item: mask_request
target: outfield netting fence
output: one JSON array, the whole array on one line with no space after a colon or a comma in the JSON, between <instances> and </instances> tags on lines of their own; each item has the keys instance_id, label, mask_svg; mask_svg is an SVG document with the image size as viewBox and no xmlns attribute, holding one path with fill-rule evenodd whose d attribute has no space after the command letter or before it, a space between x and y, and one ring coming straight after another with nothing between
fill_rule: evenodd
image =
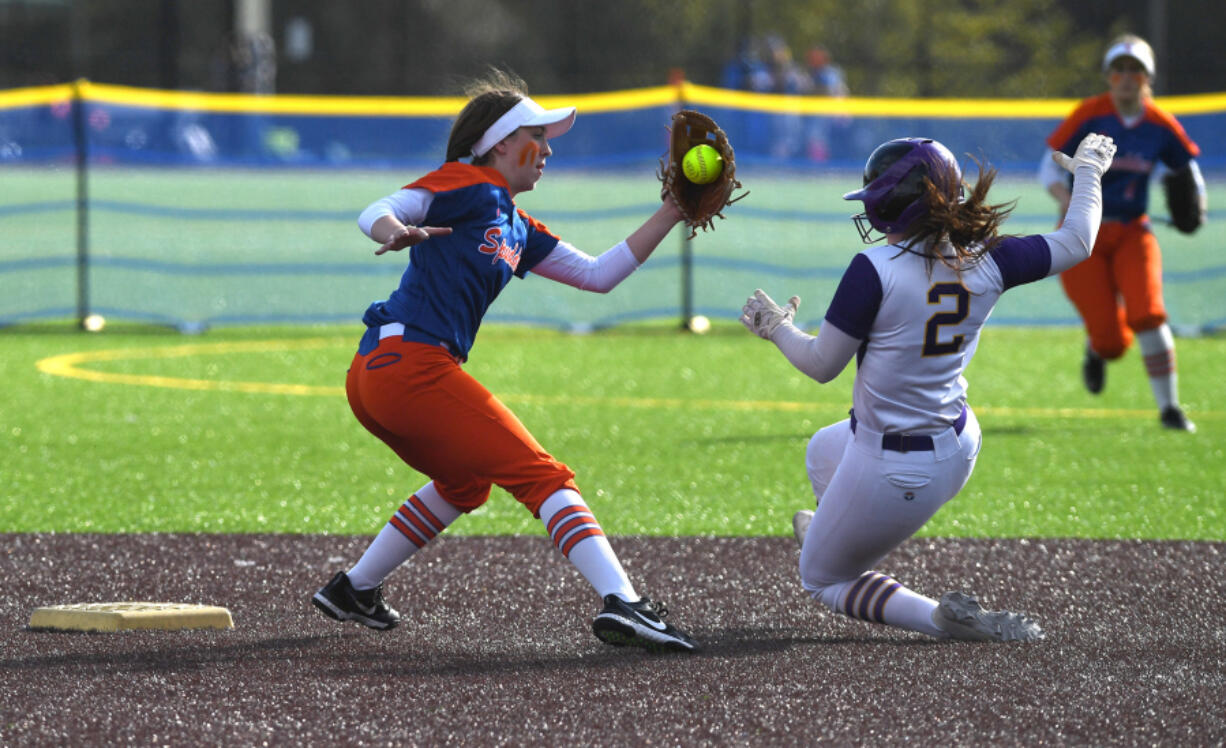
<instances>
[{"instance_id":1,"label":"outfield netting fence","mask_svg":"<svg viewBox=\"0 0 1226 748\"><path fill-rule=\"evenodd\" d=\"M447 98L364 98L226 95L134 89L83 83L0 92L0 325L101 315L110 320L146 322L193 330L233 324L354 322L371 300L387 297L404 270L405 255L377 257L355 223L361 209L441 163L451 122L464 100ZM729 209L714 230L687 242L680 228L615 294L594 295L530 276L505 290L487 320L586 330L638 320L735 319L747 294L759 286L779 298L798 293L806 300L801 316L809 325L818 323L839 276L861 244L847 218L858 208L839 197L857 185L863 161L877 143L907 134L938 138L960 156L971 180L977 159L1001 171L994 197L1019 202L1006 231L1036 234L1054 226L1055 206L1034 178L1046 136L1073 107L1075 101L844 100L752 94L684 85L612 93L536 98L545 106L576 105L581 112L573 131L555 141L544 181L516 201L557 233L593 255L611 246L636 228L658 203L657 163L667 144L665 127L679 105L700 109L721 123L737 148L738 175L751 195ZM1150 197L1164 251L1167 306L1177 331L1194 332L1226 326L1226 229L1221 225L1226 194L1226 93L1162 99L1202 148L1200 163L1210 185L1210 222L1191 238L1160 223L1166 212L1156 191ZM1005 296L992 319L998 324L1076 324L1076 315L1053 278Z\"/></svg>"}]
</instances>

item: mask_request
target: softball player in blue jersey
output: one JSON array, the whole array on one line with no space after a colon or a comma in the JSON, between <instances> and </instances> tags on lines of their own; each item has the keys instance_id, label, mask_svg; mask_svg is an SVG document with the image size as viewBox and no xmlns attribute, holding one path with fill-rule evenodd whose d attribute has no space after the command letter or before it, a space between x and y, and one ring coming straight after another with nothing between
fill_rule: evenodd
<instances>
[{"instance_id":1,"label":"softball player in blue jersey","mask_svg":"<svg viewBox=\"0 0 1226 748\"><path fill-rule=\"evenodd\" d=\"M979 424L967 403L964 371L977 347L980 331L1003 291L1062 271L1089 257L1102 217L1101 178L1116 151L1110 138L1091 133L1081 142L1072 158L1060 152L1053 158L1075 176L1067 218L1059 230L1042 235L1009 238L996 233L1012 206L986 203L995 170L984 171L968 196L956 158L941 144L929 139L907 138L882 143L867 159L862 188L843 197L863 202L864 212L854 218L864 243L874 243L873 230L883 234L888 243L858 252L843 275L816 338L793 325L799 297L781 307L759 289L746 302L741 320L748 329L773 343L798 370L823 383L833 380L855 356L857 364L850 418L817 431L807 447L806 466L817 501L816 511L803 510L793 520L801 544L800 573L804 589L832 610L860 620L899 627L940 638L998 641L1042 639L1043 633L1035 621L1012 612L984 610L971 595L952 591L936 601L873 569L890 552L919 530L968 481L981 445Z\"/></svg>"},{"instance_id":2,"label":"softball player in blue jersey","mask_svg":"<svg viewBox=\"0 0 1226 748\"><path fill-rule=\"evenodd\" d=\"M591 625L596 636L608 644L687 652L697 648L690 636L663 621L665 607L637 594L592 511L585 505L571 469L548 453L505 405L462 369L488 307L513 278L532 273L584 290L607 293L644 262L682 216L670 197L627 239L594 258L569 245L514 204L516 194L534 189L552 152L549 140L567 132L575 120L575 108L545 110L529 98L521 80L498 70L470 88L470 99L453 124L444 165L370 206L359 216L359 226L379 246L375 255L411 248L411 259L399 285L386 300L370 305L363 320L367 326L348 373L345 392L358 422L429 480L399 507L354 566L336 574L311 600L327 616L385 631L397 626L401 616L382 598L383 579L464 514L484 504L494 484L502 487L539 519L555 547L591 584L604 603Z\"/></svg>"},{"instance_id":3,"label":"softball player in blue jersey","mask_svg":"<svg viewBox=\"0 0 1226 748\"><path fill-rule=\"evenodd\" d=\"M1105 388L1106 364L1121 357L1137 341L1162 426L1173 430L1196 432L1179 403L1174 336L1168 323L1162 288L1162 254L1147 213L1151 175L1161 167L1190 184L1191 199L1202 211L1207 210L1205 184L1196 159L1200 151L1176 118L1154 104L1150 82L1155 72L1154 54L1148 42L1130 33L1113 40L1101 62L1109 91L1083 100L1048 138L1049 148L1071 154L1085 134L1093 131L1113 137L1119 154L1103 180L1104 218L1092 257L1061 275L1061 284L1083 320L1087 336L1081 375L1088 392L1098 394ZM1063 210L1069 196L1066 174L1045 157L1038 177ZM1182 226L1181 231L1196 231L1195 226Z\"/></svg>"}]
</instances>

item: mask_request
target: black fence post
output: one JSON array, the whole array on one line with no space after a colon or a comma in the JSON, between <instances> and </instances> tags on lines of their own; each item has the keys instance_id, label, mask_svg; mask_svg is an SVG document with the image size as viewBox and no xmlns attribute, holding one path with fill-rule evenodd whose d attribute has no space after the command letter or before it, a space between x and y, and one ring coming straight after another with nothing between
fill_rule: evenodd
<instances>
[{"instance_id":1,"label":"black fence post","mask_svg":"<svg viewBox=\"0 0 1226 748\"><path fill-rule=\"evenodd\" d=\"M693 263L692 246L689 238L689 227L681 223L680 241L681 297L680 301L681 311L680 328L687 331L691 330L691 322L693 315ZM684 72L680 69L675 68L670 71L669 82L675 89L677 95L676 110L679 111L686 108L684 85L685 81Z\"/></svg>"},{"instance_id":2,"label":"black fence post","mask_svg":"<svg viewBox=\"0 0 1226 748\"><path fill-rule=\"evenodd\" d=\"M72 86L72 109L74 140L75 139L77 203L76 207L77 245L77 324L82 329L86 329L86 319L90 316L89 279L89 267L88 163L89 159L88 140L88 125L85 107L85 79L78 79Z\"/></svg>"}]
</instances>

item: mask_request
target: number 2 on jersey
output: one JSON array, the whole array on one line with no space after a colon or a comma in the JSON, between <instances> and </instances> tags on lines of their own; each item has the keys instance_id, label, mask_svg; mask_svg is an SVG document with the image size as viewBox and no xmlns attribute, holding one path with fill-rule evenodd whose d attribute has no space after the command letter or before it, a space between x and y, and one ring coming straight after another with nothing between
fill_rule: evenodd
<instances>
[{"instance_id":1,"label":"number 2 on jersey","mask_svg":"<svg viewBox=\"0 0 1226 748\"><path fill-rule=\"evenodd\" d=\"M943 282L934 284L927 293L928 304L941 304L942 297L951 296L956 297L956 306L954 310L939 312L931 317L925 327L925 338L922 355L926 357L955 354L959 351L964 341L964 335L959 334L944 342L940 340L940 327L946 325L955 325L961 323L969 314L969 292L961 283Z\"/></svg>"}]
</instances>

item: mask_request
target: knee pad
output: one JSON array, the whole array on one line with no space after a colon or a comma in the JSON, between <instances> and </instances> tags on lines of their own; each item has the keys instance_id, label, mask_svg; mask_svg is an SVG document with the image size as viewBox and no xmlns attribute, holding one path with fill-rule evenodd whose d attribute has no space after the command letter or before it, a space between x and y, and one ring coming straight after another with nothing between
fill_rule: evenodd
<instances>
[{"instance_id":1,"label":"knee pad","mask_svg":"<svg viewBox=\"0 0 1226 748\"><path fill-rule=\"evenodd\" d=\"M469 513L483 505L490 498L491 484L487 482L476 481L454 484L435 479L434 484L436 490L443 500L463 513Z\"/></svg>"},{"instance_id":2,"label":"knee pad","mask_svg":"<svg viewBox=\"0 0 1226 748\"><path fill-rule=\"evenodd\" d=\"M819 503L840 461L850 431L849 426L844 423L824 428L815 433L807 445L805 459L806 471L812 485L815 496Z\"/></svg>"},{"instance_id":3,"label":"knee pad","mask_svg":"<svg viewBox=\"0 0 1226 748\"><path fill-rule=\"evenodd\" d=\"M1116 360L1123 356L1132 341L1129 339L1105 344L1100 341L1092 341L1091 347L1097 355L1106 360Z\"/></svg>"},{"instance_id":4,"label":"knee pad","mask_svg":"<svg viewBox=\"0 0 1226 748\"><path fill-rule=\"evenodd\" d=\"M1145 332L1159 327L1166 322L1167 318L1165 314L1148 314L1128 321L1129 326L1135 333Z\"/></svg>"}]
</instances>

